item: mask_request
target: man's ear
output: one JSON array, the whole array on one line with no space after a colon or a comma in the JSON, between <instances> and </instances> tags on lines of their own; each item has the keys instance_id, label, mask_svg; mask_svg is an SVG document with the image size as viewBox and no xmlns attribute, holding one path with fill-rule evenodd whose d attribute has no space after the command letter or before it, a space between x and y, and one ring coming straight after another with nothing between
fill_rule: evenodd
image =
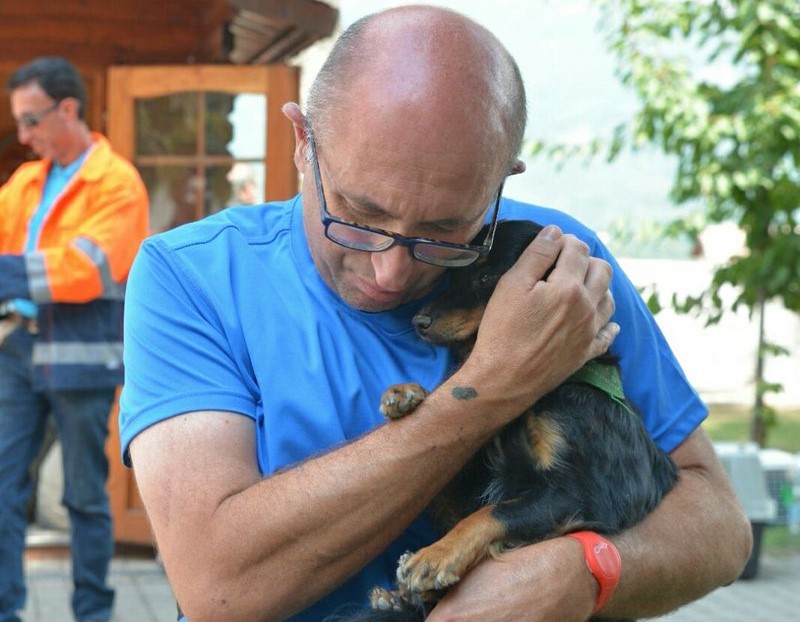
<instances>
[{"instance_id":1,"label":"man's ear","mask_svg":"<svg viewBox=\"0 0 800 622\"><path fill-rule=\"evenodd\" d=\"M526 169L526 165L524 161L517 159L510 172L510 175L514 175L523 173Z\"/></svg>"},{"instance_id":2,"label":"man's ear","mask_svg":"<svg viewBox=\"0 0 800 622\"><path fill-rule=\"evenodd\" d=\"M76 98L68 97L59 102L59 109L64 116L71 121L76 121L80 119L80 103Z\"/></svg>"},{"instance_id":3,"label":"man's ear","mask_svg":"<svg viewBox=\"0 0 800 622\"><path fill-rule=\"evenodd\" d=\"M282 112L292 122L295 139L295 146L293 155L293 159L296 167L300 173L304 173L307 165L306 155L308 147L308 135L306 129L305 117L299 105L293 102L290 102L283 105Z\"/></svg>"}]
</instances>

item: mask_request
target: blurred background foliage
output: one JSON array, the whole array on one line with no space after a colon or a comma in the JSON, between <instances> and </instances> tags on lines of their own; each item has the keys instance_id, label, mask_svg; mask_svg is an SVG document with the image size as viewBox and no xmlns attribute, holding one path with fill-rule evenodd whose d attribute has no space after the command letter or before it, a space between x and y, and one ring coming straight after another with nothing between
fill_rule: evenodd
<instances>
[{"instance_id":1,"label":"blurred background foliage","mask_svg":"<svg viewBox=\"0 0 800 622\"><path fill-rule=\"evenodd\" d=\"M676 311L701 315L709 325L718 322L724 313L744 307L751 315L758 314L762 324L756 363L756 388L749 437L763 446L776 415L763 398L782 387L763 378L764 357L785 354L785 350L763 339L763 312L766 301L777 301L792 312L800 313L800 66L800 2L796 0L596 0L601 9L601 26L608 48L616 58L616 76L637 96L638 108L630 118L616 126L610 136L597 136L581 144L531 143L529 155L549 158L558 162L603 157L612 162L624 151L654 147L675 158L676 166L669 199L677 206L693 206L666 225L655 224L643 233L652 239L682 237L697 245L704 227L717 223L735 223L744 233L746 251L717 266L708 287L698 295L668 301ZM665 305L655 290L646 295L654 313ZM643 234L621 228L613 233L623 245L626 236Z\"/></svg>"}]
</instances>

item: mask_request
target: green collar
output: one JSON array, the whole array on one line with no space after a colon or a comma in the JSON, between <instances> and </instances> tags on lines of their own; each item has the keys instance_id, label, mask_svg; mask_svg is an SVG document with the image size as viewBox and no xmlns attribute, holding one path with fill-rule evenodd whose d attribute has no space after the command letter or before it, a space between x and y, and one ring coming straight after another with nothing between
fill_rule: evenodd
<instances>
[{"instance_id":1,"label":"green collar","mask_svg":"<svg viewBox=\"0 0 800 622\"><path fill-rule=\"evenodd\" d=\"M567 382L572 382L588 384L606 393L610 398L631 411L629 406L625 399L620 372L617 366L613 364L604 363L594 360L589 362L567 379Z\"/></svg>"}]
</instances>

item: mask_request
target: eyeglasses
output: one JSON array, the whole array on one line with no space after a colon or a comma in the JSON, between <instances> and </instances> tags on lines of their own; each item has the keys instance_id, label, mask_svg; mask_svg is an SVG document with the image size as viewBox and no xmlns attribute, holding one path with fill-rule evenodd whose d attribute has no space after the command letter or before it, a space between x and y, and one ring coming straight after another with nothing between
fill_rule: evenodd
<instances>
[{"instance_id":1,"label":"eyeglasses","mask_svg":"<svg viewBox=\"0 0 800 622\"><path fill-rule=\"evenodd\" d=\"M331 215L327 208L313 134L309 128L308 132L312 166L325 236L335 243L350 249L371 252L380 252L385 251L397 245L406 246L414 259L433 265L447 268L468 266L480 257L490 252L495 234L503 186L502 182L496 194L493 214L486 238L481 245L460 244L419 237L408 237L389 231L343 220Z\"/></svg>"},{"instance_id":2,"label":"eyeglasses","mask_svg":"<svg viewBox=\"0 0 800 622\"><path fill-rule=\"evenodd\" d=\"M22 115L20 119L16 122L18 126L24 127L30 129L37 127L45 116L52 112L60 105L61 101L55 101L52 105L41 111L36 113L26 113Z\"/></svg>"}]
</instances>

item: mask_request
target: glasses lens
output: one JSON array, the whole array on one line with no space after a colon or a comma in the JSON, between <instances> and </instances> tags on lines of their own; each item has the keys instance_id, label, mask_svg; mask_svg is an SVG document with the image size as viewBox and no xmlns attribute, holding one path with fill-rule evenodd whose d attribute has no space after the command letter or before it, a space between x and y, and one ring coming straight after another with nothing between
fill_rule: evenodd
<instances>
[{"instance_id":1,"label":"glasses lens","mask_svg":"<svg viewBox=\"0 0 800 622\"><path fill-rule=\"evenodd\" d=\"M19 122L19 125L29 129L33 128L39 125L40 121L39 117L35 115L28 115L22 117Z\"/></svg>"},{"instance_id":2,"label":"glasses lens","mask_svg":"<svg viewBox=\"0 0 800 622\"><path fill-rule=\"evenodd\" d=\"M54 111L58 107L60 102L56 101L52 105L45 109L36 113L28 113L23 115L18 122L18 125L25 128L30 129L37 127L42 121L43 117Z\"/></svg>"},{"instance_id":3,"label":"glasses lens","mask_svg":"<svg viewBox=\"0 0 800 622\"><path fill-rule=\"evenodd\" d=\"M480 256L480 252L470 249L464 249L447 247L423 242L415 244L413 250L415 258L430 264L446 267L463 267L471 264Z\"/></svg>"},{"instance_id":4,"label":"glasses lens","mask_svg":"<svg viewBox=\"0 0 800 622\"><path fill-rule=\"evenodd\" d=\"M377 252L387 249L394 243L394 239L388 236L379 233L366 230L343 223L333 221L327 224L326 234L328 238L337 243L353 249L366 251Z\"/></svg>"}]
</instances>

